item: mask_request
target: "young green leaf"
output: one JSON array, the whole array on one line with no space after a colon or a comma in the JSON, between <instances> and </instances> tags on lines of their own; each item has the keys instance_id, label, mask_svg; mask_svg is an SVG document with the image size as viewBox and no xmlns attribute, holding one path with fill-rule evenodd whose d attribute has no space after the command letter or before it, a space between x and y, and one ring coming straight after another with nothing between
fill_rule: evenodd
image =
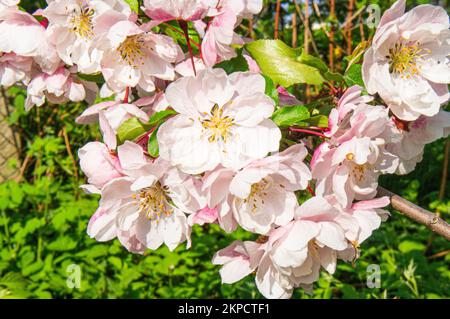
<instances>
[{"instance_id":1,"label":"young green leaf","mask_svg":"<svg viewBox=\"0 0 450 319\"><path fill-rule=\"evenodd\" d=\"M177 114L177 112L173 110L169 109L168 110L164 110L153 114L150 118L148 123L146 123L146 126L153 126L157 125L170 116L173 115Z\"/></svg>"},{"instance_id":2,"label":"young green leaf","mask_svg":"<svg viewBox=\"0 0 450 319\"><path fill-rule=\"evenodd\" d=\"M138 13L139 11L139 1L137 0L125 0L125 2L129 4L130 8L135 12Z\"/></svg>"},{"instance_id":3,"label":"young green leaf","mask_svg":"<svg viewBox=\"0 0 450 319\"><path fill-rule=\"evenodd\" d=\"M159 156L159 147L157 139L157 134L159 127L159 125L152 133L149 138L148 143L148 152L150 155L151 156L155 158Z\"/></svg>"},{"instance_id":4,"label":"young green leaf","mask_svg":"<svg viewBox=\"0 0 450 319\"><path fill-rule=\"evenodd\" d=\"M274 112L272 119L278 127L288 127L296 124L305 120L309 118L310 116L308 109L304 106L300 105L293 106L286 106L281 108Z\"/></svg>"},{"instance_id":5,"label":"young green leaf","mask_svg":"<svg viewBox=\"0 0 450 319\"><path fill-rule=\"evenodd\" d=\"M150 126L139 121L140 120L134 117L121 124L117 132L117 136L119 140L119 142L123 143L127 140L133 140L142 135L150 129Z\"/></svg>"},{"instance_id":6,"label":"young green leaf","mask_svg":"<svg viewBox=\"0 0 450 319\"><path fill-rule=\"evenodd\" d=\"M348 70L344 76L345 81L348 86L358 85L364 88L365 86L362 76L362 66L359 64L353 64Z\"/></svg>"},{"instance_id":7,"label":"young green leaf","mask_svg":"<svg viewBox=\"0 0 450 319\"><path fill-rule=\"evenodd\" d=\"M229 60L224 61L216 65L214 68L222 68L228 74L230 74L236 72L244 72L249 70L249 67L247 61L241 53L239 53L236 57Z\"/></svg>"},{"instance_id":8,"label":"young green leaf","mask_svg":"<svg viewBox=\"0 0 450 319\"><path fill-rule=\"evenodd\" d=\"M265 79L266 85L265 90L265 94L274 100L276 105L280 104L279 103L279 96L278 91L276 86L270 77L263 75L263 76Z\"/></svg>"},{"instance_id":9,"label":"young green leaf","mask_svg":"<svg viewBox=\"0 0 450 319\"><path fill-rule=\"evenodd\" d=\"M280 84L286 88L298 83L304 83L314 85L318 85L323 83L324 79L319 70L315 67L313 67L298 61L297 51L279 40L259 40L245 44L245 48L255 60L264 74L270 77L276 84Z\"/></svg>"}]
</instances>

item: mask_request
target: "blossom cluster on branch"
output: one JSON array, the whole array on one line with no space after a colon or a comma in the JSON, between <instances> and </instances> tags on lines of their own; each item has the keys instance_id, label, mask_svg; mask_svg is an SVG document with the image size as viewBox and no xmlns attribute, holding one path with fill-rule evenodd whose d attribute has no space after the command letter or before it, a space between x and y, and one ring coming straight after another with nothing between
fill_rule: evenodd
<instances>
[{"instance_id":1,"label":"blossom cluster on branch","mask_svg":"<svg viewBox=\"0 0 450 319\"><path fill-rule=\"evenodd\" d=\"M101 242L117 238L128 251L141 254L165 245L172 251L184 242L191 248L191 230L194 225L217 224L229 234L239 227L254 234L255 241L236 241L216 253L211 261L219 266L223 283L233 283L255 272L258 290L267 298L289 298L297 286L311 290L322 269L333 274L338 259L351 262L359 257L359 247L390 215L383 208L390 204L387 197L376 198L379 177L384 174L407 174L422 160L425 145L450 134L450 114L441 107L449 100L450 66L450 40L449 17L443 8L423 4L405 13L405 0L398 0L383 16L364 58L347 67L359 71L364 83L349 85L342 75L332 72L319 58L291 48L276 40L253 41L239 35L235 30L243 20L252 18L262 10L263 0L147 0L143 1L107 0L47 0L48 7L30 14L19 8L19 1L0 0L0 82L3 87L21 85L27 88L26 110L49 104L86 101L90 106L75 120L79 124L98 123L104 141L91 141L79 150L80 165L89 183L81 187L88 193L101 195L99 205L88 224L88 235ZM330 97L327 107L318 109L303 102L287 90L294 84L316 85Z\"/></svg>"}]
</instances>

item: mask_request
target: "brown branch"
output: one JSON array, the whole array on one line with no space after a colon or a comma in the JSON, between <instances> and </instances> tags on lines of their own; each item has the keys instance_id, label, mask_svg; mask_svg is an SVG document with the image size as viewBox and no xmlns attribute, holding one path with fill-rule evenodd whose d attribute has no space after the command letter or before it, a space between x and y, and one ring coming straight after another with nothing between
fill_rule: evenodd
<instances>
[{"instance_id":1,"label":"brown branch","mask_svg":"<svg viewBox=\"0 0 450 319\"><path fill-rule=\"evenodd\" d=\"M347 38L347 55L351 55L352 51L352 19L354 4L354 0L349 0L348 11L348 16L346 24L344 33L346 34Z\"/></svg>"},{"instance_id":2,"label":"brown branch","mask_svg":"<svg viewBox=\"0 0 450 319\"><path fill-rule=\"evenodd\" d=\"M445 145L443 167L441 180L439 194L439 200L441 201L443 200L445 196L446 186L448 175L449 156L450 150L450 139L448 139Z\"/></svg>"},{"instance_id":3,"label":"brown branch","mask_svg":"<svg viewBox=\"0 0 450 319\"><path fill-rule=\"evenodd\" d=\"M311 42L312 47L314 51L317 56L320 56L320 53L318 49L312 33L310 29L308 24L306 24L305 17L302 12L300 6L297 2L297 0L294 0L294 2L295 8L300 19L302 23L305 27L305 32L308 33L309 37L309 39Z\"/></svg>"},{"instance_id":4,"label":"brown branch","mask_svg":"<svg viewBox=\"0 0 450 319\"><path fill-rule=\"evenodd\" d=\"M450 225L445 221L437 215L422 208L391 192L381 187L378 187L378 196L388 196L390 200L392 208L393 208L409 218L425 226L437 234L441 236L450 241Z\"/></svg>"},{"instance_id":5,"label":"brown branch","mask_svg":"<svg viewBox=\"0 0 450 319\"><path fill-rule=\"evenodd\" d=\"M334 69L334 25L332 22L330 27L329 44L329 66L331 71L335 70ZM334 0L330 0L330 17L335 18L335 2Z\"/></svg>"},{"instance_id":6,"label":"brown branch","mask_svg":"<svg viewBox=\"0 0 450 319\"><path fill-rule=\"evenodd\" d=\"M22 181L23 177L24 177L25 171L32 157L28 154L25 158L21 166L19 174L16 179L16 180L18 183Z\"/></svg>"},{"instance_id":7,"label":"brown branch","mask_svg":"<svg viewBox=\"0 0 450 319\"><path fill-rule=\"evenodd\" d=\"M281 6L281 0L277 0L276 7L276 11L274 25L274 38L275 40L278 39L279 27L279 22Z\"/></svg>"},{"instance_id":8,"label":"brown branch","mask_svg":"<svg viewBox=\"0 0 450 319\"><path fill-rule=\"evenodd\" d=\"M298 34L297 27L297 15L295 10L292 14L292 47L295 48L297 47Z\"/></svg>"},{"instance_id":9,"label":"brown branch","mask_svg":"<svg viewBox=\"0 0 450 319\"><path fill-rule=\"evenodd\" d=\"M67 132L67 131L65 126L62 131L62 132L64 139L67 152L71 160L74 172L74 175L76 183L78 183L79 178L78 169L77 163L74 157L72 150L71 150L69 138Z\"/></svg>"}]
</instances>

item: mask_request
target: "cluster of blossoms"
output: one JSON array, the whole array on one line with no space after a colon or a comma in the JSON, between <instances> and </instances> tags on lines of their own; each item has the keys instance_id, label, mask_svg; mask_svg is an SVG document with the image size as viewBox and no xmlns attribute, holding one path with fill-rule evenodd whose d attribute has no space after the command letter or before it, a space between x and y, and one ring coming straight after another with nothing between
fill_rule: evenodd
<instances>
[{"instance_id":1,"label":"cluster of blossoms","mask_svg":"<svg viewBox=\"0 0 450 319\"><path fill-rule=\"evenodd\" d=\"M5 87L21 84L27 87L26 109L43 105L46 101L56 104L86 100L90 105L99 96L107 100L91 106L76 119L79 124L99 123L103 141L90 142L79 150L80 165L88 180L82 187L86 192L101 195L98 208L88 224L88 234L100 242L117 238L128 251L141 254L165 244L171 251L184 242L190 248L192 226L215 223L228 234L240 228L255 234L255 241L237 241L213 255L213 263L219 265L223 283L233 283L252 273L256 273L256 285L266 298L289 298L296 286L311 290L322 269L332 274L336 268L337 260L352 261L359 257L359 247L387 217L388 197L376 198L379 176L385 174L407 174L421 160L425 145L450 134L450 114L441 108L448 100L450 40L449 19L444 9L428 5L418 6L405 14L405 1L401 0L385 13L363 62L363 76L369 96L358 85L347 88L329 115L328 127L316 132L321 138L319 145L298 138L290 147L284 148L281 141L285 133L273 121L274 111L300 102L279 86L280 106L266 94L266 81L254 60L243 52L249 71L228 73L215 65L238 56L236 49L248 41L234 31L241 21L252 17L262 10L263 0L145 0L138 15L124 0L48 0L48 7L31 15L19 9L18 1L0 0L0 83ZM154 122L152 128L124 142L118 136L122 125L134 119L144 123ZM172 37L164 35L162 26L176 30L186 38L187 53ZM102 75L104 83L100 88L85 75ZM151 153L147 147L153 137L157 140L158 154ZM188 35L194 29L202 43L195 43ZM200 54L191 53L194 43ZM155 124L154 117L164 119Z\"/></svg>"}]
</instances>

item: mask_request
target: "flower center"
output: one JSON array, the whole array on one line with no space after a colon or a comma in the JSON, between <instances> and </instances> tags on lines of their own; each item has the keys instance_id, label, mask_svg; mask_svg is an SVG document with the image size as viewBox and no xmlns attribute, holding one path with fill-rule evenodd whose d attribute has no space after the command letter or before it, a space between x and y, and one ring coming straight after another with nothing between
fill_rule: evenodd
<instances>
[{"instance_id":1,"label":"flower center","mask_svg":"<svg viewBox=\"0 0 450 319\"><path fill-rule=\"evenodd\" d=\"M74 9L74 11L70 18L70 24L72 27L72 31L82 38L86 38L88 39L92 38L94 34L93 29L93 18L95 11L91 8L87 6L82 7L77 8L79 9Z\"/></svg>"},{"instance_id":2,"label":"flower center","mask_svg":"<svg viewBox=\"0 0 450 319\"><path fill-rule=\"evenodd\" d=\"M254 184L252 184L251 189L249 196L245 199L244 198L244 203L250 203L252 207L252 211L253 213L257 210L259 201L264 205L264 197L268 195L267 191L270 187L270 182L268 179L264 178L259 182Z\"/></svg>"},{"instance_id":3,"label":"flower center","mask_svg":"<svg viewBox=\"0 0 450 319\"><path fill-rule=\"evenodd\" d=\"M144 64L145 51L147 47L145 41L144 34L136 34L138 35L127 36L127 38L121 43L117 49L119 53L122 60L129 65L136 68Z\"/></svg>"},{"instance_id":4,"label":"flower center","mask_svg":"<svg viewBox=\"0 0 450 319\"><path fill-rule=\"evenodd\" d=\"M389 60L389 69L390 73L394 73L398 74L403 78L409 78L413 76L419 72L419 67L417 66L417 62L429 53L429 50L421 48L419 43L407 45L403 43L396 43L394 47L389 49L389 54L387 57Z\"/></svg>"},{"instance_id":5,"label":"flower center","mask_svg":"<svg viewBox=\"0 0 450 319\"><path fill-rule=\"evenodd\" d=\"M166 191L158 181L152 186L143 190L137 195L133 195L133 198L139 200L139 211L145 214L149 220L155 220L159 222L160 217L169 216L174 212L170 205L168 197Z\"/></svg>"},{"instance_id":6,"label":"flower center","mask_svg":"<svg viewBox=\"0 0 450 319\"><path fill-rule=\"evenodd\" d=\"M202 121L202 126L210 132L209 139L208 137L209 142L216 142L220 139L226 143L228 138L230 135L230 130L233 125L233 119L227 116L223 117L223 110L216 105L215 105L211 112L211 116L209 119Z\"/></svg>"}]
</instances>

